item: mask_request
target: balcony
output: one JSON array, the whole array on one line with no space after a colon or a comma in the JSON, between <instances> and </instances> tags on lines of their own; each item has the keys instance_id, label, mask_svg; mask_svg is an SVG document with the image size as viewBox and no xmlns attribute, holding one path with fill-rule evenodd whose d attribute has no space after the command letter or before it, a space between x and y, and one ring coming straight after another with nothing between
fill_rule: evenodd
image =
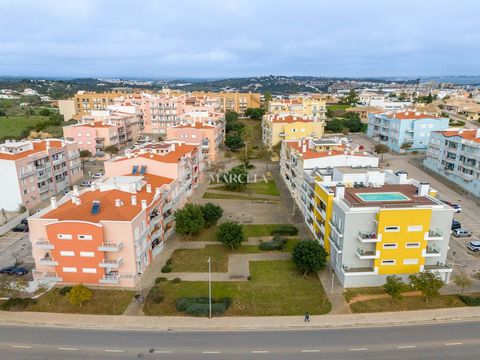
<instances>
[{"instance_id":1,"label":"balcony","mask_svg":"<svg viewBox=\"0 0 480 360\"><path fill-rule=\"evenodd\" d=\"M331 220L329 220L329 223L331 227L336 233L338 237L343 237L343 235L338 228L338 224L335 223Z\"/></svg>"},{"instance_id":2,"label":"balcony","mask_svg":"<svg viewBox=\"0 0 480 360\"><path fill-rule=\"evenodd\" d=\"M161 238L163 234L163 228L161 227L156 227L152 232L150 236L151 236L151 239Z\"/></svg>"},{"instance_id":3,"label":"balcony","mask_svg":"<svg viewBox=\"0 0 480 360\"><path fill-rule=\"evenodd\" d=\"M437 230L431 230L427 233L425 233L425 240L443 240L443 234L441 231Z\"/></svg>"},{"instance_id":4,"label":"balcony","mask_svg":"<svg viewBox=\"0 0 480 360\"><path fill-rule=\"evenodd\" d=\"M106 274L101 278L99 279L99 283L104 284L119 284L120 278L121 277L117 274Z\"/></svg>"},{"instance_id":5,"label":"balcony","mask_svg":"<svg viewBox=\"0 0 480 360\"><path fill-rule=\"evenodd\" d=\"M27 177L32 176L36 173L37 170L36 169L32 169L27 171L26 171L20 174L19 173L19 178L22 179Z\"/></svg>"},{"instance_id":6,"label":"balcony","mask_svg":"<svg viewBox=\"0 0 480 360\"><path fill-rule=\"evenodd\" d=\"M443 272L452 272L452 268L450 264L448 264L437 262L437 264L427 265L424 266L424 270L426 271Z\"/></svg>"},{"instance_id":7,"label":"balcony","mask_svg":"<svg viewBox=\"0 0 480 360\"><path fill-rule=\"evenodd\" d=\"M377 274L377 269L372 267L350 267L346 265L343 265L342 269L346 276L347 275L370 275Z\"/></svg>"},{"instance_id":8,"label":"balcony","mask_svg":"<svg viewBox=\"0 0 480 360\"><path fill-rule=\"evenodd\" d=\"M45 257L44 257L39 260L39 264L49 266L57 266L58 264L59 263L52 258L53 257L47 256Z\"/></svg>"},{"instance_id":9,"label":"balcony","mask_svg":"<svg viewBox=\"0 0 480 360\"><path fill-rule=\"evenodd\" d=\"M376 250L369 250L362 248L358 248L356 254L358 258L363 260L378 259L380 256L380 251Z\"/></svg>"},{"instance_id":10,"label":"balcony","mask_svg":"<svg viewBox=\"0 0 480 360\"><path fill-rule=\"evenodd\" d=\"M437 247L431 246L427 246L426 250L424 250L424 257L439 257L441 256L440 249Z\"/></svg>"},{"instance_id":11,"label":"balcony","mask_svg":"<svg viewBox=\"0 0 480 360\"><path fill-rule=\"evenodd\" d=\"M32 272L34 279L51 282L60 282L64 280L60 277L59 277L57 273L53 272L45 272L34 269Z\"/></svg>"},{"instance_id":12,"label":"balcony","mask_svg":"<svg viewBox=\"0 0 480 360\"><path fill-rule=\"evenodd\" d=\"M40 194L48 192L52 189L51 188L50 186L41 186L43 187L39 187L39 192Z\"/></svg>"},{"instance_id":13,"label":"balcony","mask_svg":"<svg viewBox=\"0 0 480 360\"><path fill-rule=\"evenodd\" d=\"M62 156L63 157L60 157L56 159L54 159L52 160L54 165L56 165L61 164L61 163L66 161L66 158Z\"/></svg>"},{"instance_id":14,"label":"balcony","mask_svg":"<svg viewBox=\"0 0 480 360\"><path fill-rule=\"evenodd\" d=\"M172 202L170 201L166 203L165 203L162 208L163 211L165 212L171 209L172 207Z\"/></svg>"},{"instance_id":15,"label":"balcony","mask_svg":"<svg viewBox=\"0 0 480 360\"><path fill-rule=\"evenodd\" d=\"M104 242L98 247L98 251L105 251L116 252L120 251L123 247L123 242Z\"/></svg>"},{"instance_id":16,"label":"balcony","mask_svg":"<svg viewBox=\"0 0 480 360\"><path fill-rule=\"evenodd\" d=\"M34 246L38 249L49 250L54 249L54 245L49 242L50 241L44 240L40 240L36 242L35 241Z\"/></svg>"},{"instance_id":17,"label":"balcony","mask_svg":"<svg viewBox=\"0 0 480 360\"><path fill-rule=\"evenodd\" d=\"M108 259L103 259L99 265L100 267L107 268L117 268L121 266L123 262L123 258L119 258L117 259L112 260Z\"/></svg>"},{"instance_id":18,"label":"balcony","mask_svg":"<svg viewBox=\"0 0 480 360\"><path fill-rule=\"evenodd\" d=\"M376 243L381 241L381 236L380 236L373 232L364 232L360 231L358 234L358 240L363 243Z\"/></svg>"},{"instance_id":19,"label":"balcony","mask_svg":"<svg viewBox=\"0 0 480 360\"><path fill-rule=\"evenodd\" d=\"M338 241L334 241L336 240L332 238L332 234L330 234L328 238L331 244L332 245L333 245L338 253L342 253L343 247L343 246L342 242Z\"/></svg>"}]
</instances>

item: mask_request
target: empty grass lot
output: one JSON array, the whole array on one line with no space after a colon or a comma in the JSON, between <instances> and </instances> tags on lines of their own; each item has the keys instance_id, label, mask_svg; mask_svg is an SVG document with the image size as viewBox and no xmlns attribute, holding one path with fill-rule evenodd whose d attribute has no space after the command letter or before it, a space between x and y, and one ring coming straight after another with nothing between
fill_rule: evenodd
<instances>
[{"instance_id":1,"label":"empty grass lot","mask_svg":"<svg viewBox=\"0 0 480 360\"><path fill-rule=\"evenodd\" d=\"M272 231L286 224L243 224L243 229L245 236L246 240L250 237L257 237L270 236L271 232ZM216 226L210 226L212 227L202 229L199 234L188 237L184 237L184 240L203 241L217 241L216 236Z\"/></svg>"},{"instance_id":2,"label":"empty grass lot","mask_svg":"<svg viewBox=\"0 0 480 360\"><path fill-rule=\"evenodd\" d=\"M232 304L224 316L251 316L302 315L307 311L311 314L325 314L331 310L331 305L326 297L325 292L316 274L304 277L296 269L292 261L259 261L250 263L251 280L239 282L213 282L212 287L213 298L231 297ZM147 302L144 307L146 315L185 315L176 311L175 306L175 300L181 297L187 297L208 296L208 282L188 282L184 281L176 283L169 281L164 281L159 283L164 300L159 304Z\"/></svg>"},{"instance_id":3,"label":"empty grass lot","mask_svg":"<svg viewBox=\"0 0 480 360\"><path fill-rule=\"evenodd\" d=\"M203 196L203 198L207 199L228 200L237 200L256 201L265 200L265 198L259 197L247 196L243 196L239 194L235 193L236 194L226 194L209 192L205 192Z\"/></svg>"},{"instance_id":4,"label":"empty grass lot","mask_svg":"<svg viewBox=\"0 0 480 360\"><path fill-rule=\"evenodd\" d=\"M16 139L20 138L24 129L28 126L34 126L42 121L48 120L48 117L42 116L33 115L28 118L23 115L22 116L18 116L0 117L0 139Z\"/></svg>"},{"instance_id":5,"label":"empty grass lot","mask_svg":"<svg viewBox=\"0 0 480 360\"><path fill-rule=\"evenodd\" d=\"M429 300L427 304L423 296L418 296L406 297L402 300L393 300L390 298L375 299L357 302L350 305L350 307L354 313L384 312L391 311L399 311L416 310L459 307L466 306L460 298L456 295L440 295Z\"/></svg>"},{"instance_id":6,"label":"empty grass lot","mask_svg":"<svg viewBox=\"0 0 480 360\"><path fill-rule=\"evenodd\" d=\"M55 288L38 298L36 304L28 306L24 311L65 313L94 314L119 315L123 313L130 302L134 294L134 291L120 290L109 290L91 289L93 294L92 299L84 303L81 307L70 303L67 296L63 296L59 294L60 288Z\"/></svg>"},{"instance_id":7,"label":"empty grass lot","mask_svg":"<svg viewBox=\"0 0 480 360\"><path fill-rule=\"evenodd\" d=\"M213 190L230 191L242 194L242 193L249 194L265 195L278 196L280 195L274 180L268 180L266 183L263 179L259 178L257 183L252 183L246 184L245 189L239 192L227 189L226 186L210 188Z\"/></svg>"}]
</instances>

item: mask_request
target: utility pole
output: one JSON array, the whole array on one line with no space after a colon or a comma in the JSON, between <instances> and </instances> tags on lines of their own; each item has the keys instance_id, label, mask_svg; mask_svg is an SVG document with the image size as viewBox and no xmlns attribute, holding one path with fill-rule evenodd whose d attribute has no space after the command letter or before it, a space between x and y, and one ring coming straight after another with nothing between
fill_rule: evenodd
<instances>
[{"instance_id":1,"label":"utility pole","mask_svg":"<svg viewBox=\"0 0 480 360\"><path fill-rule=\"evenodd\" d=\"M212 297L211 278L211 259L209 256L207 261L208 263L208 273L209 291L209 318L213 317L212 316Z\"/></svg>"}]
</instances>

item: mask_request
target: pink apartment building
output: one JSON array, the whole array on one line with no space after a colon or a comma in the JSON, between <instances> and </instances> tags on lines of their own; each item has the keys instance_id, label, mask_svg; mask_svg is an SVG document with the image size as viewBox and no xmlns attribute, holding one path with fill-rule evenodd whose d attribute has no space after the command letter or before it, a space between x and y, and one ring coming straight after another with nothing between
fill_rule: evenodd
<instances>
[{"instance_id":1,"label":"pink apartment building","mask_svg":"<svg viewBox=\"0 0 480 360\"><path fill-rule=\"evenodd\" d=\"M20 141L7 141L0 145L0 172L2 176L2 195L0 199L0 208L7 210L16 210L22 203L29 211L39 206L42 201L68 188L83 176L78 144L74 142L55 139L46 140Z\"/></svg>"}]
</instances>

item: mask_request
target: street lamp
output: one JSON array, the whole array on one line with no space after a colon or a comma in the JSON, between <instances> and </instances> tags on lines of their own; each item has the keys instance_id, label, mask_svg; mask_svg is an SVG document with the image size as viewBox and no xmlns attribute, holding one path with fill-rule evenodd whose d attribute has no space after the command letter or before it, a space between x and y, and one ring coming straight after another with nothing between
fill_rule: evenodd
<instances>
[{"instance_id":1,"label":"street lamp","mask_svg":"<svg viewBox=\"0 0 480 360\"><path fill-rule=\"evenodd\" d=\"M209 318L213 317L212 316L212 297L211 278L211 259L209 256L207 261L208 263L208 273L209 291Z\"/></svg>"},{"instance_id":2,"label":"street lamp","mask_svg":"<svg viewBox=\"0 0 480 360\"><path fill-rule=\"evenodd\" d=\"M454 250L452 253L452 270L453 270L455 263L455 259L456 253Z\"/></svg>"},{"instance_id":3,"label":"street lamp","mask_svg":"<svg viewBox=\"0 0 480 360\"><path fill-rule=\"evenodd\" d=\"M331 292L333 295L334 289L334 284L335 272L332 266L331 271L332 275L331 282Z\"/></svg>"}]
</instances>

